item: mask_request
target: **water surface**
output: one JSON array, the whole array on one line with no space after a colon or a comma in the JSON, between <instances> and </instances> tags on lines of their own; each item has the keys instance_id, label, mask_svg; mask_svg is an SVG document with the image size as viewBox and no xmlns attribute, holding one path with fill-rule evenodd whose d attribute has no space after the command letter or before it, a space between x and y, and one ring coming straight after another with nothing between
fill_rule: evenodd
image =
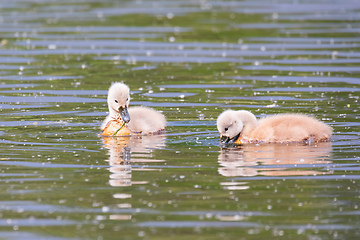
<instances>
[{"instance_id":1,"label":"water surface","mask_svg":"<svg viewBox=\"0 0 360 240\"><path fill-rule=\"evenodd\" d=\"M183 239L187 237L194 239L360 239L359 183L360 159L359 101L360 77L359 30L360 2L356 0L310 1L132 1L27 1L17 0L0 4L2 15L0 23L0 140L1 144L0 169L0 239L120 239ZM334 128L332 142L309 145L297 144L267 144L220 148L216 117L227 108L250 110L258 117L285 112L310 114ZM103 138L99 136L101 122L107 114L106 94L111 82L123 81L131 87L131 105L145 105L163 112L168 120L167 133L157 136Z\"/></svg>"}]
</instances>

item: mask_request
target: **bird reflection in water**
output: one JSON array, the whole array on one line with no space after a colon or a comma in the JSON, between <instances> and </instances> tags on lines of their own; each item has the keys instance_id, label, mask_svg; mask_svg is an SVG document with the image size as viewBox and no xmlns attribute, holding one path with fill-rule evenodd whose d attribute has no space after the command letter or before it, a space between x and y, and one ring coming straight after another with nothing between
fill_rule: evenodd
<instances>
[{"instance_id":1,"label":"bird reflection in water","mask_svg":"<svg viewBox=\"0 0 360 240\"><path fill-rule=\"evenodd\" d=\"M332 171L326 169L323 165L331 163L330 159L332 148L331 142L322 142L315 145L280 144L262 144L264 145L251 144L230 148L222 148L218 157L218 161L220 165L218 169L218 173L226 177L249 177L261 175L264 176L298 176L315 175L332 174ZM246 182L223 182L222 184L226 189L233 190L244 190L249 188ZM322 168L315 170L307 170L310 168Z\"/></svg>"},{"instance_id":2,"label":"bird reflection in water","mask_svg":"<svg viewBox=\"0 0 360 240\"><path fill-rule=\"evenodd\" d=\"M132 181L132 171L159 171L159 169L155 169L139 166L140 163L162 162L165 160L160 160L152 159L152 153L154 149L161 149L165 147L165 135L153 135L151 136L116 137L102 137L103 143L105 148L108 149L109 157L106 161L109 163L109 167L110 175L109 184L114 187L127 187L138 184L144 184L149 183L146 181ZM130 220L132 215L120 215L110 215L109 218L113 220ZM132 197L132 195L127 193L117 193L112 196L117 199L128 199ZM119 208L130 208L132 207L130 203L121 203L116 206ZM134 165L135 162L138 165Z\"/></svg>"}]
</instances>

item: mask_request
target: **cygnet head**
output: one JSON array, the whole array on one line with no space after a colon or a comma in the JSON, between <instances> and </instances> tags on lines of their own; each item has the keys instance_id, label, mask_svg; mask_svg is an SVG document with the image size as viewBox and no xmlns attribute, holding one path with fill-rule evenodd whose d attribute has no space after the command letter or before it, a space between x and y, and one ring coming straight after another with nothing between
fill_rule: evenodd
<instances>
[{"instance_id":1,"label":"cygnet head","mask_svg":"<svg viewBox=\"0 0 360 240\"><path fill-rule=\"evenodd\" d=\"M221 143L226 143L230 144L235 142L238 138L240 134L243 129L243 124L242 122L239 118L238 120L237 111L229 110L227 110L220 114L217 120L217 128L221 136Z\"/></svg>"},{"instance_id":2,"label":"cygnet head","mask_svg":"<svg viewBox=\"0 0 360 240\"><path fill-rule=\"evenodd\" d=\"M217 120L217 128L221 135L221 143L227 144L231 144L236 142L236 141L242 134L247 133L253 129L257 125L257 121L255 115L248 111L244 110L235 111L231 110L227 110L220 114Z\"/></svg>"},{"instance_id":3,"label":"cygnet head","mask_svg":"<svg viewBox=\"0 0 360 240\"><path fill-rule=\"evenodd\" d=\"M122 120L126 123L130 122L130 117L127 109L128 109L129 104L130 100L130 90L128 86L126 84L117 82L113 83L109 89L108 93L108 97L107 99L110 115L111 116L116 117L119 113L120 115Z\"/></svg>"}]
</instances>

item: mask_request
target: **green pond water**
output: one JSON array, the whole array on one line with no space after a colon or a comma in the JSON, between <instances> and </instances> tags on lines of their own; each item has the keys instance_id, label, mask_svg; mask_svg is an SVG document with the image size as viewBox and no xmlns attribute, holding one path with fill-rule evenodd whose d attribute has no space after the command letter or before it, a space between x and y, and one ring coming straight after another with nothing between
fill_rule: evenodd
<instances>
[{"instance_id":1,"label":"green pond water","mask_svg":"<svg viewBox=\"0 0 360 240\"><path fill-rule=\"evenodd\" d=\"M360 139L359 106L360 78L360 0L302 1L249 1L115 1L89 0L75 1L16 0L0 2L0 152L0 239L294 239L360 239ZM258 117L285 112L310 114L333 127L334 134L331 142L310 145L296 144L253 144L220 149L215 118L228 108L249 110ZM99 136L101 123L107 114L107 89L115 81L124 81L131 89L131 106L144 105L163 112L169 122L165 134L156 136L105 138Z\"/></svg>"}]
</instances>

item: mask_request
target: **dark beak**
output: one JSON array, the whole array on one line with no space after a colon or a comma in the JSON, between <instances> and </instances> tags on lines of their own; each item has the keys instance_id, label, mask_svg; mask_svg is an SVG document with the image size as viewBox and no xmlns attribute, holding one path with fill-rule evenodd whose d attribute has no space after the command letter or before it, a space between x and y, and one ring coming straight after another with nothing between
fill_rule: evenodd
<instances>
[{"instance_id":1,"label":"dark beak","mask_svg":"<svg viewBox=\"0 0 360 240\"><path fill-rule=\"evenodd\" d=\"M240 134L240 133L234 137L230 139L229 137L225 136L221 136L220 143L222 145L230 145L232 144L239 138Z\"/></svg>"},{"instance_id":2,"label":"dark beak","mask_svg":"<svg viewBox=\"0 0 360 240\"><path fill-rule=\"evenodd\" d=\"M127 106L123 107L120 107L119 109L120 115L122 119L125 123L128 123L130 120L130 116L127 109Z\"/></svg>"}]
</instances>

